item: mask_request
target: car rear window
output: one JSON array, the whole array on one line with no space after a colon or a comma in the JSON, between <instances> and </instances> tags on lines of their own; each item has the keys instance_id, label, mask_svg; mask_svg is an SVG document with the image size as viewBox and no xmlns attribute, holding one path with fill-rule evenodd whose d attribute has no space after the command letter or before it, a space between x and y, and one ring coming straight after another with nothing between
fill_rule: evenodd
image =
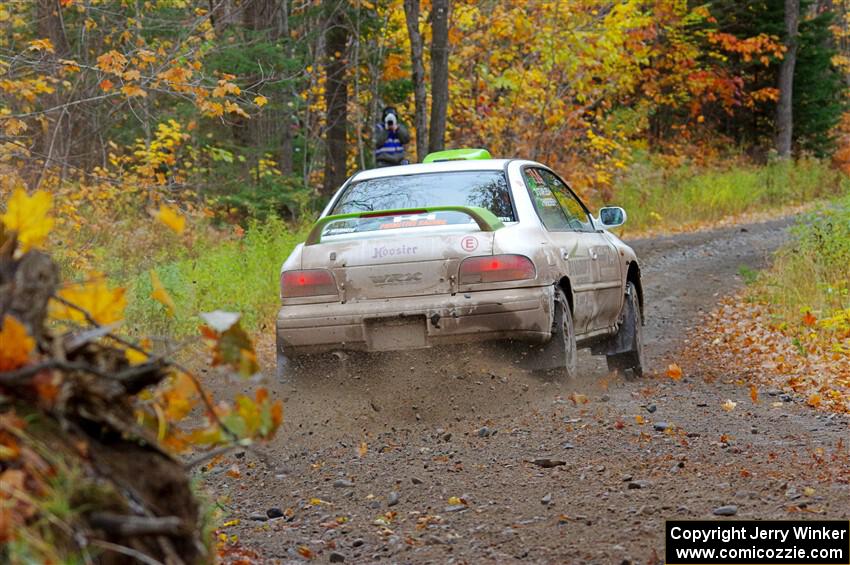
<instances>
[{"instance_id":1,"label":"car rear window","mask_svg":"<svg viewBox=\"0 0 850 565\"><path fill-rule=\"evenodd\" d=\"M437 206L469 206L485 208L504 222L516 221L507 181L503 171L459 171L383 177L354 182L348 186L331 211L330 215L400 209L412 209ZM447 223L459 223L472 221L466 214L442 213Z\"/></svg>"}]
</instances>

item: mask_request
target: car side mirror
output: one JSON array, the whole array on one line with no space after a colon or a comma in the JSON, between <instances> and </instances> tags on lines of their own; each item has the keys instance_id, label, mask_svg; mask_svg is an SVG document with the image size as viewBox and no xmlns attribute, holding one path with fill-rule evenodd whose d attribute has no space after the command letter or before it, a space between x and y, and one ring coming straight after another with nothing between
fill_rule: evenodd
<instances>
[{"instance_id":1,"label":"car side mirror","mask_svg":"<svg viewBox=\"0 0 850 565\"><path fill-rule=\"evenodd\" d=\"M609 229L621 226L627 221L627 215L624 209L620 207L605 207L600 209L599 214L599 219L604 228Z\"/></svg>"}]
</instances>

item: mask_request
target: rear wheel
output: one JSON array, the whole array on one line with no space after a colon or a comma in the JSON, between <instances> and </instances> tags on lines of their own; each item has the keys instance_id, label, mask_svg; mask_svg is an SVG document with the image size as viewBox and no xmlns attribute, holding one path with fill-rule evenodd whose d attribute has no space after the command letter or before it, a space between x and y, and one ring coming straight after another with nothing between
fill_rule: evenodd
<instances>
[{"instance_id":1,"label":"rear wheel","mask_svg":"<svg viewBox=\"0 0 850 565\"><path fill-rule=\"evenodd\" d=\"M607 363L609 371L616 370L623 373L630 371L637 377L641 377L643 373L644 359L642 329L642 318L637 290L633 282L628 282L627 284L623 317L618 333L614 339L614 352L607 355Z\"/></svg>"},{"instance_id":2,"label":"rear wheel","mask_svg":"<svg viewBox=\"0 0 850 565\"><path fill-rule=\"evenodd\" d=\"M566 378L575 378L577 374L577 349L575 333L571 311L566 297L561 289L555 289L554 312L550 339L542 348L534 348L529 361L534 370L542 372L549 375Z\"/></svg>"}]
</instances>

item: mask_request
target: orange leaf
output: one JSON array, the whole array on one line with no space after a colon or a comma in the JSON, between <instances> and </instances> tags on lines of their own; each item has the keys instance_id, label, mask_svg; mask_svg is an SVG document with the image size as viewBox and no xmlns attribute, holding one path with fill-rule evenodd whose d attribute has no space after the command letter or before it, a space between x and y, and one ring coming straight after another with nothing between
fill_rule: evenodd
<instances>
[{"instance_id":1,"label":"orange leaf","mask_svg":"<svg viewBox=\"0 0 850 565\"><path fill-rule=\"evenodd\" d=\"M683 371L676 363L672 363L667 367L666 375L670 378L676 381L680 380L683 375Z\"/></svg>"},{"instance_id":2,"label":"orange leaf","mask_svg":"<svg viewBox=\"0 0 850 565\"><path fill-rule=\"evenodd\" d=\"M751 384L749 388L752 401L755 404L759 403L759 395L758 390L755 384Z\"/></svg>"},{"instance_id":3,"label":"orange leaf","mask_svg":"<svg viewBox=\"0 0 850 565\"><path fill-rule=\"evenodd\" d=\"M174 302L164 287L155 270L151 269L149 272L153 291L150 296L165 307L169 317L174 315L175 306Z\"/></svg>"},{"instance_id":4,"label":"orange leaf","mask_svg":"<svg viewBox=\"0 0 850 565\"><path fill-rule=\"evenodd\" d=\"M3 324L0 328L0 343L2 343L2 347L0 347L0 371L7 371L14 370L26 364L35 346L35 341L30 337L22 324L15 318L9 315L5 315L3 319Z\"/></svg>"},{"instance_id":5,"label":"orange leaf","mask_svg":"<svg viewBox=\"0 0 850 565\"><path fill-rule=\"evenodd\" d=\"M803 324L810 327L815 325L817 321L817 318L809 311L807 311L803 317Z\"/></svg>"},{"instance_id":6,"label":"orange leaf","mask_svg":"<svg viewBox=\"0 0 850 565\"><path fill-rule=\"evenodd\" d=\"M122 87L121 91L127 96L132 97L147 97L147 92L137 85L133 84L127 84Z\"/></svg>"},{"instance_id":7,"label":"orange leaf","mask_svg":"<svg viewBox=\"0 0 850 565\"><path fill-rule=\"evenodd\" d=\"M113 87L114 83L108 79L104 79L99 83L99 87L105 92L109 92Z\"/></svg>"},{"instance_id":8,"label":"orange leaf","mask_svg":"<svg viewBox=\"0 0 850 565\"><path fill-rule=\"evenodd\" d=\"M120 74L128 61L125 56L117 51L112 50L97 57L97 68L105 72L116 74Z\"/></svg>"},{"instance_id":9,"label":"orange leaf","mask_svg":"<svg viewBox=\"0 0 850 565\"><path fill-rule=\"evenodd\" d=\"M816 408L820 406L822 401L820 394L814 393L808 397L806 404L810 406Z\"/></svg>"},{"instance_id":10,"label":"orange leaf","mask_svg":"<svg viewBox=\"0 0 850 565\"><path fill-rule=\"evenodd\" d=\"M312 550L311 550L306 546L301 545L303 546L298 546L297 550L300 555L307 559L312 559L314 558L314 554Z\"/></svg>"}]
</instances>

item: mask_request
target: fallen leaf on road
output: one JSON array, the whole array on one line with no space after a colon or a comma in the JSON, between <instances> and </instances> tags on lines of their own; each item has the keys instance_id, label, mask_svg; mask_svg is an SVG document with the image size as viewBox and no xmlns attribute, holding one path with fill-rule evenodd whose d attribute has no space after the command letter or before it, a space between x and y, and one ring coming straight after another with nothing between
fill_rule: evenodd
<instances>
[{"instance_id":1,"label":"fallen leaf on road","mask_svg":"<svg viewBox=\"0 0 850 565\"><path fill-rule=\"evenodd\" d=\"M814 326L817 322L817 318L808 310L803 317L802 321L804 325L810 327Z\"/></svg>"},{"instance_id":2,"label":"fallen leaf on road","mask_svg":"<svg viewBox=\"0 0 850 565\"><path fill-rule=\"evenodd\" d=\"M568 397L575 405L582 404L586 404L588 401L588 396L574 392Z\"/></svg>"},{"instance_id":3,"label":"fallen leaf on road","mask_svg":"<svg viewBox=\"0 0 850 565\"><path fill-rule=\"evenodd\" d=\"M368 446L366 442L362 440L358 448L358 455L361 459L362 458L366 455L368 450Z\"/></svg>"},{"instance_id":4,"label":"fallen leaf on road","mask_svg":"<svg viewBox=\"0 0 850 565\"><path fill-rule=\"evenodd\" d=\"M815 393L810 395L806 402L809 406L817 408L821 403L822 399L819 393Z\"/></svg>"},{"instance_id":5,"label":"fallen leaf on road","mask_svg":"<svg viewBox=\"0 0 850 565\"><path fill-rule=\"evenodd\" d=\"M640 425L642 425L645 423L645 419L640 415L636 415L635 418L636 423Z\"/></svg>"},{"instance_id":6,"label":"fallen leaf on road","mask_svg":"<svg viewBox=\"0 0 850 565\"><path fill-rule=\"evenodd\" d=\"M731 400L732 399L727 399L722 405L722 407L725 411L730 412L735 409L737 403Z\"/></svg>"},{"instance_id":7,"label":"fallen leaf on road","mask_svg":"<svg viewBox=\"0 0 850 565\"><path fill-rule=\"evenodd\" d=\"M683 372L681 368L676 363L672 363L667 367L666 375L670 378L676 381L680 380L683 376Z\"/></svg>"},{"instance_id":8,"label":"fallen leaf on road","mask_svg":"<svg viewBox=\"0 0 850 565\"><path fill-rule=\"evenodd\" d=\"M314 558L314 554L312 550L311 550L306 546L300 546L297 548L297 552L302 556L307 559L312 559Z\"/></svg>"},{"instance_id":9,"label":"fallen leaf on road","mask_svg":"<svg viewBox=\"0 0 850 565\"><path fill-rule=\"evenodd\" d=\"M750 392L750 396L752 401L755 405L759 403L759 395L757 386L755 384L751 384L749 388Z\"/></svg>"}]
</instances>

